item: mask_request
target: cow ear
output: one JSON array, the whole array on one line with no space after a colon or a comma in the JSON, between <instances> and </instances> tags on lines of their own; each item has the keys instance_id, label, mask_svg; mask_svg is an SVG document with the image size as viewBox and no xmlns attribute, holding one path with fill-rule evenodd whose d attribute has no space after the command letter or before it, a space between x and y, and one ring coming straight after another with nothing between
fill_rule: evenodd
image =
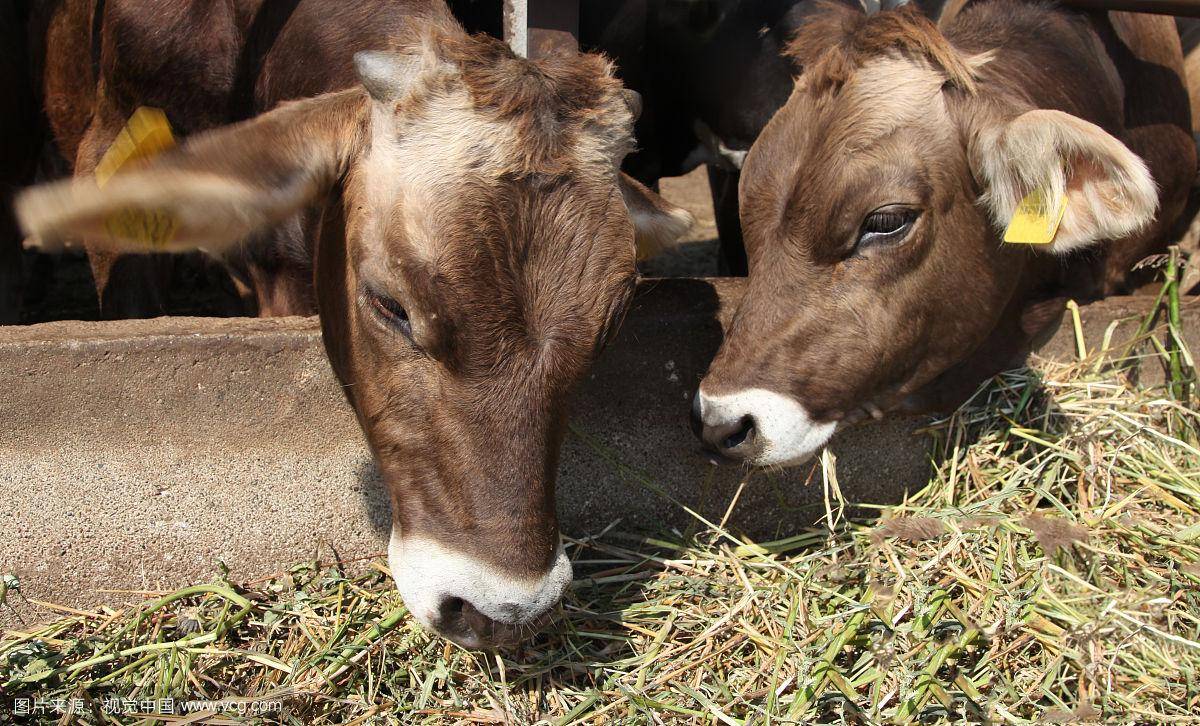
<instances>
[{"instance_id":1,"label":"cow ear","mask_svg":"<svg viewBox=\"0 0 1200 726\"><path fill-rule=\"evenodd\" d=\"M89 246L127 252L204 250L218 256L250 234L275 225L322 197L342 173L357 137L357 121L362 115L364 97L361 92L342 92L286 105L247 122L199 135L178 148L115 174L101 187L90 177L37 186L19 195L15 207L30 246L53 250L71 241L87 240Z\"/></svg>"},{"instance_id":2,"label":"cow ear","mask_svg":"<svg viewBox=\"0 0 1200 726\"><path fill-rule=\"evenodd\" d=\"M1059 255L1107 240L1120 239L1152 222L1158 203L1157 188L1144 162L1121 142L1094 124L1056 110L1033 110L975 135L970 154L975 173L986 188L982 200L1001 231L1007 229L1022 199L1039 190L1052 216L1062 209L1062 218L1052 242L1045 247Z\"/></svg>"},{"instance_id":3,"label":"cow ear","mask_svg":"<svg viewBox=\"0 0 1200 726\"><path fill-rule=\"evenodd\" d=\"M635 228L635 241L638 259L643 260L651 258L672 246L693 226L695 219L690 212L667 201L622 171L618 176L618 184Z\"/></svg>"}]
</instances>

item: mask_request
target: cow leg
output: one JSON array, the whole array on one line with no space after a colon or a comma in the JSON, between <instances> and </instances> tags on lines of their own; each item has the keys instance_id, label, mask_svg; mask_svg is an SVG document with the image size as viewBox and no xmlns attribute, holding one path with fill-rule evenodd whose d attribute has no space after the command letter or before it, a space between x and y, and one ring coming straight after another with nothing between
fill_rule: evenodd
<instances>
[{"instance_id":1,"label":"cow leg","mask_svg":"<svg viewBox=\"0 0 1200 726\"><path fill-rule=\"evenodd\" d=\"M748 271L746 256L740 224L738 201L738 187L740 171L727 171L712 164L706 165L713 204L714 216L719 238L718 273L723 276L746 276Z\"/></svg>"},{"instance_id":2,"label":"cow leg","mask_svg":"<svg viewBox=\"0 0 1200 726\"><path fill-rule=\"evenodd\" d=\"M317 313L313 285L313 274L305 239L315 239L317 231L314 225L319 215L306 213L292 218L278 227L245 243L226 260L228 268L241 287L247 290L259 317L278 317L298 315L313 315Z\"/></svg>"},{"instance_id":3,"label":"cow leg","mask_svg":"<svg viewBox=\"0 0 1200 726\"><path fill-rule=\"evenodd\" d=\"M1105 38L1111 56L1121 61L1117 65L1125 87L1125 132L1121 138L1128 148L1144 160L1160 190L1168 190L1159 198L1159 209L1154 222L1142 231L1110 245L1106 268L1105 295L1128 292L1153 281L1158 273L1153 268L1130 272L1133 266L1147 256L1164 251L1169 240L1182 232L1188 220L1179 220L1188 202L1188 194L1197 176L1196 147L1192 134L1191 103L1184 82L1183 59L1179 36L1172 20L1164 16L1144 16L1116 12L1107 14L1113 33Z\"/></svg>"},{"instance_id":4,"label":"cow leg","mask_svg":"<svg viewBox=\"0 0 1200 726\"><path fill-rule=\"evenodd\" d=\"M299 315L315 315L317 311L313 302L311 275L305 276L301 271L292 269L269 271L257 266L251 273L254 283L255 296L258 301L258 317L279 317Z\"/></svg>"},{"instance_id":5,"label":"cow leg","mask_svg":"<svg viewBox=\"0 0 1200 726\"><path fill-rule=\"evenodd\" d=\"M258 317L311 316L317 313L313 292L311 272L294 265L279 265L274 262L250 258L230 263L230 268L248 309L255 310Z\"/></svg>"},{"instance_id":6,"label":"cow leg","mask_svg":"<svg viewBox=\"0 0 1200 726\"><path fill-rule=\"evenodd\" d=\"M140 255L120 254L99 248L85 240L84 245L87 251L99 300L101 317L107 319L144 318L164 315L167 310L167 292L170 287L173 261L170 255ZM90 176L125 122L121 117L105 119L102 111L98 110L82 139L78 151L75 166L75 177Z\"/></svg>"},{"instance_id":7,"label":"cow leg","mask_svg":"<svg viewBox=\"0 0 1200 726\"><path fill-rule=\"evenodd\" d=\"M147 318L166 315L166 291L170 285L173 261L169 256L147 255L114 255L89 248L89 258L99 297L101 317L107 319Z\"/></svg>"}]
</instances>

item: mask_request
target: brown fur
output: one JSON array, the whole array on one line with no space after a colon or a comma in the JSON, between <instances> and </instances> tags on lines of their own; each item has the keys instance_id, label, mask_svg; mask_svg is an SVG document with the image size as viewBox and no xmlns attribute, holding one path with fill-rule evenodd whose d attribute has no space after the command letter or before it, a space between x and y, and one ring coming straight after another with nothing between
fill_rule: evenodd
<instances>
[{"instance_id":1,"label":"brown fur","mask_svg":"<svg viewBox=\"0 0 1200 726\"><path fill-rule=\"evenodd\" d=\"M956 404L987 376L1021 360L1031 341L1058 319L1066 297L1084 300L1129 289L1141 282L1130 271L1131 264L1162 247L1186 197L1196 166L1177 38L1169 20L1140 14L1083 15L1029 2L995 0L969 5L940 31L908 8L871 16L830 6L804 28L791 50L804 66L793 95L760 136L746 160L739 192L750 266L750 285L703 386L708 396L760 387L791 395L818 421L851 421L877 409L943 410ZM1054 109L1090 122L1073 124L1098 141L1086 153L1123 145L1143 160L1158 188L1158 210L1133 232L1066 256L1000 242L1000 230L990 217L980 157L991 134L1032 109ZM896 202L921 211L910 232L898 245L857 250L859 225L870 210ZM1072 203L1083 203L1079 188L1101 169L1073 158ZM1068 211L1068 221L1087 226L1105 209Z\"/></svg>"},{"instance_id":2,"label":"brown fur","mask_svg":"<svg viewBox=\"0 0 1200 726\"><path fill-rule=\"evenodd\" d=\"M601 56L589 54L581 56L552 56L533 61L514 56L506 44L499 40L482 36L468 38L459 34L441 33L426 41L437 44L442 58L457 68L461 79L479 112L514 125L519 146L524 152L522 167L513 171L520 173L562 174L568 170L561 165L571 156L569 152L583 133L599 133L616 136L628 143L631 139L628 129L601 128L613 125L615 110L618 118L629 113L620 99L621 84L612 74L612 66ZM614 150L622 156L629 151ZM623 108L617 109L613 104L618 102Z\"/></svg>"},{"instance_id":3,"label":"brown fur","mask_svg":"<svg viewBox=\"0 0 1200 726\"><path fill-rule=\"evenodd\" d=\"M914 4L906 5L895 11L868 16L843 4L828 2L822 4L822 11L803 25L787 48L787 54L801 66L805 84L816 91L839 87L866 61L893 51L925 57L945 74L948 81L969 92L976 91L974 72L947 40Z\"/></svg>"}]
</instances>

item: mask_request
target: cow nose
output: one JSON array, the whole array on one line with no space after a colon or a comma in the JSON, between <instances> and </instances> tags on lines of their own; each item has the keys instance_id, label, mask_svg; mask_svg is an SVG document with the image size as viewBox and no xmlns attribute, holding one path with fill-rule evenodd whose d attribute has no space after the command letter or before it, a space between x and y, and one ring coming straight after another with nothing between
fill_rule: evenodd
<instances>
[{"instance_id":1,"label":"cow nose","mask_svg":"<svg viewBox=\"0 0 1200 726\"><path fill-rule=\"evenodd\" d=\"M754 416L748 413L736 417L724 418L706 414L702 396L699 391L693 400L691 415L691 425L694 433L698 436L705 447L731 460L742 461L753 458L757 448L757 425Z\"/></svg>"},{"instance_id":2,"label":"cow nose","mask_svg":"<svg viewBox=\"0 0 1200 726\"><path fill-rule=\"evenodd\" d=\"M501 617L511 616L512 622L496 619L482 612L468 601L458 597L448 597L443 599L438 608L437 629L451 639L469 648L502 647L516 645L536 632L549 622L553 606L531 618L527 614L517 617L523 609L515 603L500 607Z\"/></svg>"},{"instance_id":3,"label":"cow nose","mask_svg":"<svg viewBox=\"0 0 1200 726\"><path fill-rule=\"evenodd\" d=\"M389 566L398 589L408 609L419 622L464 647L473 649L509 645L530 637L549 619L572 579L572 568L562 544L558 543L547 570L533 574L515 574L493 561L480 559L475 555L446 547L435 540L414 536L403 539L394 525L388 555Z\"/></svg>"}]
</instances>

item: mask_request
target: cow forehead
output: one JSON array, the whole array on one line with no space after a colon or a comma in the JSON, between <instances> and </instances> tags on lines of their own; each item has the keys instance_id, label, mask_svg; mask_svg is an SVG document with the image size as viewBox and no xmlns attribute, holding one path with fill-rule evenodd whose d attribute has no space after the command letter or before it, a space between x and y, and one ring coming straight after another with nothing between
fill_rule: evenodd
<instances>
[{"instance_id":1,"label":"cow forehead","mask_svg":"<svg viewBox=\"0 0 1200 726\"><path fill-rule=\"evenodd\" d=\"M477 112L465 90L441 95L427 101L419 114L410 116L377 106L372 110L370 147L358 171L367 214L374 223L366 238L384 247L400 239L411 251L431 261L462 237L463 227L482 233L501 216L528 215L527 225L553 225L556 216L572 216L573 210L585 222L597 215L582 212L605 207L616 198L616 161L601 148L608 142L580 133L563 142L554 176L573 191L569 195L547 196L540 211L536 188L548 175L529 172L529 151L525 147L517 124ZM448 233L447 226L458 228L459 234Z\"/></svg>"},{"instance_id":2,"label":"cow forehead","mask_svg":"<svg viewBox=\"0 0 1200 726\"><path fill-rule=\"evenodd\" d=\"M929 127L949 122L949 117L942 89L946 78L925 60L895 53L873 58L863 63L832 96L814 99L808 106L820 113L825 131L820 136L819 144L835 146L849 153L864 149L906 127L915 126ZM829 91L811 91L805 87L802 75L799 90L804 94L826 95Z\"/></svg>"},{"instance_id":3,"label":"cow forehead","mask_svg":"<svg viewBox=\"0 0 1200 726\"><path fill-rule=\"evenodd\" d=\"M470 188L477 173L498 176L498 167L515 140L511 126L482 118L472 110L465 97L461 103L443 102L436 111L441 123L433 123L425 116L406 122L391 109L374 103L371 112L369 149L358 171L364 202L363 209L369 221L363 239L380 255L389 239L403 238L415 253L429 260L434 259L439 235L430 227L438 209L452 202L461 195L478 191ZM390 229L396 225L402 226L401 230Z\"/></svg>"},{"instance_id":4,"label":"cow forehead","mask_svg":"<svg viewBox=\"0 0 1200 726\"><path fill-rule=\"evenodd\" d=\"M399 116L377 106L372 112L370 144L355 170L356 217L348 222L356 242L355 259L373 281L403 289L415 273L423 277L432 299L424 302L461 321L459 328L539 338L590 338L636 272L632 229L617 187L617 168L612 161L595 157L585 137L563 152L573 154L560 174L523 174L519 134L512 124L476 113L467 98L450 95L414 118Z\"/></svg>"},{"instance_id":5,"label":"cow forehead","mask_svg":"<svg viewBox=\"0 0 1200 726\"><path fill-rule=\"evenodd\" d=\"M455 179L469 169L479 175L497 177L518 166L521 153L521 145L516 126L511 122L486 115L476 110L466 92L460 90L429 98L418 114L390 113L388 109L377 108L373 120L372 139L387 139L393 143L389 146L379 146L382 151L393 155L392 163L399 166L401 180L408 186L434 188L453 184Z\"/></svg>"},{"instance_id":6,"label":"cow forehead","mask_svg":"<svg viewBox=\"0 0 1200 726\"><path fill-rule=\"evenodd\" d=\"M855 213L856 206L916 185L901 197L925 191L924 177L928 169L938 166L946 144L957 139L942 89L946 77L923 60L896 53L870 58L836 88L813 82L801 75L786 108L761 136L743 185L746 194L743 221L752 238L795 240L800 225L808 232L800 236L817 245L825 245L824 234L840 212ZM911 199L885 199L879 203L915 201Z\"/></svg>"}]
</instances>

